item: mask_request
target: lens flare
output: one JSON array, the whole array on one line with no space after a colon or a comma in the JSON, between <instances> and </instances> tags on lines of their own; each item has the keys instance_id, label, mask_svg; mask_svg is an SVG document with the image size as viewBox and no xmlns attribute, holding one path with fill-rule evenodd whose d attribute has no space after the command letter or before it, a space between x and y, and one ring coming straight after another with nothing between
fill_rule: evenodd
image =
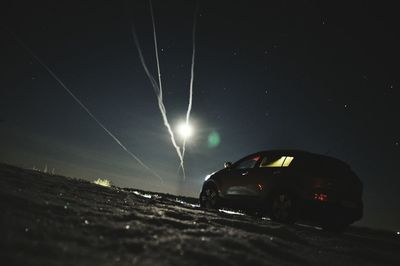
<instances>
[{"instance_id":1,"label":"lens flare","mask_svg":"<svg viewBox=\"0 0 400 266\"><path fill-rule=\"evenodd\" d=\"M220 136L218 132L214 131L210 133L208 137L208 146L209 148L213 148L217 147L220 143L221 139L220 141Z\"/></svg>"}]
</instances>

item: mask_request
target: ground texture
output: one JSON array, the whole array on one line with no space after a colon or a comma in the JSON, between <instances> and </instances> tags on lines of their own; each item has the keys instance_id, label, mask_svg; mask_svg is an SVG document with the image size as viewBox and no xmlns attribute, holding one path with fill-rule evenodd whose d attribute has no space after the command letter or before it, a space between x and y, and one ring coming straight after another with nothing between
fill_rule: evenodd
<instances>
[{"instance_id":1,"label":"ground texture","mask_svg":"<svg viewBox=\"0 0 400 266\"><path fill-rule=\"evenodd\" d=\"M312 227L298 224L290 226L278 224L268 220L223 211L207 212L200 209L194 199L117 187L105 188L85 181L47 174L0 164L0 265L212 265L400 265L400 237L392 233L363 228L351 227L346 233L339 235L322 231Z\"/></svg>"}]
</instances>

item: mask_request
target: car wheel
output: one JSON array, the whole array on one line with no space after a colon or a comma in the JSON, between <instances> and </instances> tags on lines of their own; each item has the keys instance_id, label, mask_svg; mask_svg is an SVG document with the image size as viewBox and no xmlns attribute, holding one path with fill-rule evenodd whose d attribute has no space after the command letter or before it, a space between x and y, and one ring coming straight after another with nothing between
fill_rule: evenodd
<instances>
[{"instance_id":1,"label":"car wheel","mask_svg":"<svg viewBox=\"0 0 400 266\"><path fill-rule=\"evenodd\" d=\"M296 203L294 198L291 194L283 192L280 192L275 194L272 199L271 206L271 218L272 220L284 223L294 223L296 218Z\"/></svg>"},{"instance_id":2,"label":"car wheel","mask_svg":"<svg viewBox=\"0 0 400 266\"><path fill-rule=\"evenodd\" d=\"M200 196L200 207L207 209L217 209L218 207L218 198L219 200L218 192L215 187L211 186L207 186L201 193Z\"/></svg>"}]
</instances>

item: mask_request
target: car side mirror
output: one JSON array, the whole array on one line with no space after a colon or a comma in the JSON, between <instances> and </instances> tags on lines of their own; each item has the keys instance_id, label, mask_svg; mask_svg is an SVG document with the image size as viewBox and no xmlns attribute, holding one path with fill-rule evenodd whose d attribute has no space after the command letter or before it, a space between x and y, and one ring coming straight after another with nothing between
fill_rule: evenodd
<instances>
[{"instance_id":1,"label":"car side mirror","mask_svg":"<svg viewBox=\"0 0 400 266\"><path fill-rule=\"evenodd\" d=\"M224 164L224 168L230 168L232 165L232 163L228 161L229 162L225 162Z\"/></svg>"}]
</instances>

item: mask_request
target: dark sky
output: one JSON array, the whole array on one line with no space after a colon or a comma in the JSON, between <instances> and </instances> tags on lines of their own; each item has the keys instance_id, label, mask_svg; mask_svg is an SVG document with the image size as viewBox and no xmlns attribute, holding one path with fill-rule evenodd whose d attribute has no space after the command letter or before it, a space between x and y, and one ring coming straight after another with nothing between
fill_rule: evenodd
<instances>
[{"instance_id":1,"label":"dark sky","mask_svg":"<svg viewBox=\"0 0 400 266\"><path fill-rule=\"evenodd\" d=\"M164 185L122 150L85 112L27 51L22 48L11 34L2 28L0 48L0 161L27 167L55 169L56 173L93 180L99 177L109 179L116 185L197 196L206 174L222 168L224 161L234 161L252 152L278 148L293 148L331 155L349 163L364 183L365 216L360 225L398 230L400 226L400 178L399 174L400 148L399 18L394 3L375 1L353 1L321 3L314 1L199 1L192 121L195 131L187 146L186 164L187 180L181 181L177 174L179 161L162 121L157 105L156 97L141 65L131 32L133 22L143 49L144 56L152 73L156 74L149 1L14 1L3 3L0 9L1 24L13 32L43 60L108 129L112 132L135 154L165 179ZM164 101L172 127L184 118L188 105L194 1L167 1L155 0L153 4L157 29L162 76L164 84ZM212 134L221 136L219 145L210 148L208 140Z\"/></svg>"}]
</instances>

